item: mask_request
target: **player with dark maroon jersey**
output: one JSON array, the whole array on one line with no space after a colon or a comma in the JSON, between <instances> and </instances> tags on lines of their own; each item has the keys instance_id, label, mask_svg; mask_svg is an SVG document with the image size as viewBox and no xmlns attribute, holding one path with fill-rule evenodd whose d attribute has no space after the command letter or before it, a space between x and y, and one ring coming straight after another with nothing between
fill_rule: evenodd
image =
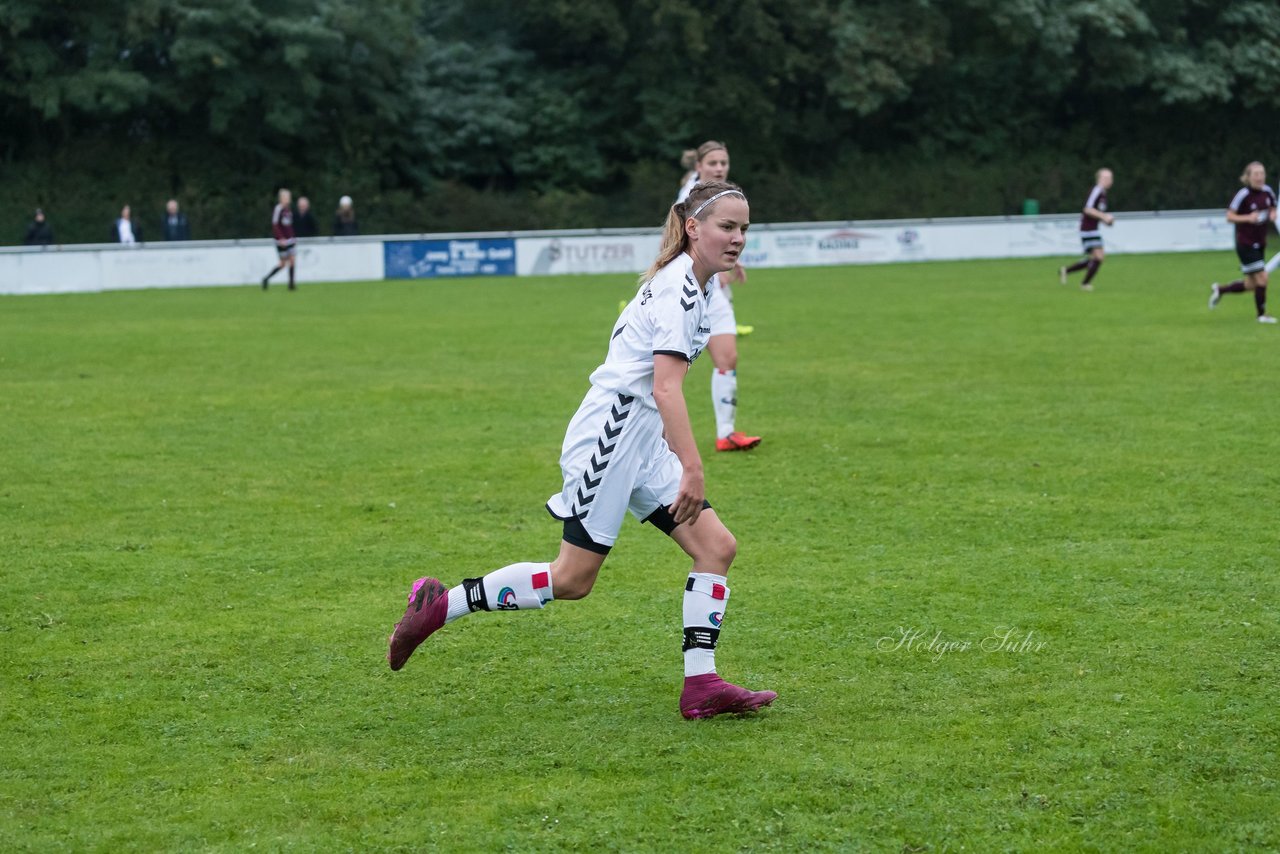
<instances>
[{"instance_id":1,"label":"player with dark maroon jersey","mask_svg":"<svg viewBox=\"0 0 1280 854\"><path fill-rule=\"evenodd\" d=\"M294 228L290 189L280 189L278 195L278 203L274 208L271 221L273 236L276 243L279 260L277 264L261 281L262 289L267 290L270 279L283 268L288 268L288 290L296 290L295 278L296 240Z\"/></svg>"},{"instance_id":2,"label":"player with dark maroon jersey","mask_svg":"<svg viewBox=\"0 0 1280 854\"><path fill-rule=\"evenodd\" d=\"M1107 168L1101 168L1096 173L1094 186L1088 196L1083 207L1080 225L1080 234L1085 257L1073 265L1059 269L1060 283L1066 285L1068 274L1082 270L1086 271L1081 287L1087 291L1092 290L1092 281L1103 262L1105 255L1099 224L1110 226L1114 223L1114 217L1107 212L1107 192L1113 184L1113 172Z\"/></svg>"},{"instance_id":3,"label":"player with dark maroon jersey","mask_svg":"<svg viewBox=\"0 0 1280 854\"><path fill-rule=\"evenodd\" d=\"M1215 308L1225 293L1253 291L1258 323L1275 324L1277 319L1266 314L1265 308L1268 274L1265 268L1265 248L1268 228L1277 218L1277 198L1275 193L1266 183L1266 171L1262 163L1255 161L1247 165L1240 179L1243 186L1232 199L1226 214L1228 221L1235 225L1236 249L1244 277L1224 285L1214 282L1208 308Z\"/></svg>"}]
</instances>

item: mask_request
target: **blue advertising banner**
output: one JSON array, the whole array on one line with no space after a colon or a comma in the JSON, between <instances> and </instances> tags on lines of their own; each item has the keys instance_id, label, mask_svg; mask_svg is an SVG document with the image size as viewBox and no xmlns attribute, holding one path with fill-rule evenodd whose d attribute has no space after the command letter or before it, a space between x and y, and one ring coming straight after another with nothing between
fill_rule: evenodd
<instances>
[{"instance_id":1,"label":"blue advertising banner","mask_svg":"<svg viewBox=\"0 0 1280 854\"><path fill-rule=\"evenodd\" d=\"M491 275L516 275L515 239L509 238L479 238L455 240L388 241L384 243L385 278L416 278Z\"/></svg>"}]
</instances>

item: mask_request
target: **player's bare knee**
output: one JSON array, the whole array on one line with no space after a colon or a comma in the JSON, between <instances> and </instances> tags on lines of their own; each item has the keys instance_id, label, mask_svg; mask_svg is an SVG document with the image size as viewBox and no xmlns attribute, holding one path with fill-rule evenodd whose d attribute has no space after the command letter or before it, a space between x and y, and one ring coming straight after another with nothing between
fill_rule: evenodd
<instances>
[{"instance_id":1,"label":"player's bare knee","mask_svg":"<svg viewBox=\"0 0 1280 854\"><path fill-rule=\"evenodd\" d=\"M726 567L726 571L736 557L738 547L735 536L726 530L723 537L722 552L722 556Z\"/></svg>"},{"instance_id":2,"label":"player's bare knee","mask_svg":"<svg viewBox=\"0 0 1280 854\"><path fill-rule=\"evenodd\" d=\"M737 356L736 349L732 350L722 350L718 352L713 352L713 365L718 370L724 372L736 370Z\"/></svg>"},{"instance_id":3,"label":"player's bare knee","mask_svg":"<svg viewBox=\"0 0 1280 854\"><path fill-rule=\"evenodd\" d=\"M723 371L730 371L735 370L738 356L734 336L727 334L713 335L708 341L707 350L716 369Z\"/></svg>"},{"instance_id":4,"label":"player's bare knee","mask_svg":"<svg viewBox=\"0 0 1280 854\"><path fill-rule=\"evenodd\" d=\"M704 559L720 568L722 574L727 572L737 553L737 542L733 534L723 528L705 544Z\"/></svg>"}]
</instances>

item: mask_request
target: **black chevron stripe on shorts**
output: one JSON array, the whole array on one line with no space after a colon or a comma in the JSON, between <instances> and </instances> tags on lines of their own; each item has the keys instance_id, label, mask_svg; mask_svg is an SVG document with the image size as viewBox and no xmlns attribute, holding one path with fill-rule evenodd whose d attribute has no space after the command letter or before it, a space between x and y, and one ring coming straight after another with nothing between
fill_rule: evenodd
<instances>
[{"instance_id":1,"label":"black chevron stripe on shorts","mask_svg":"<svg viewBox=\"0 0 1280 854\"><path fill-rule=\"evenodd\" d=\"M634 397L620 394L611 408L602 430L602 436L598 439L597 446L583 474L582 481L576 493L575 499L570 509L578 519L585 519L596 496L596 492L603 479L603 475L617 446L618 439L630 414Z\"/></svg>"}]
</instances>

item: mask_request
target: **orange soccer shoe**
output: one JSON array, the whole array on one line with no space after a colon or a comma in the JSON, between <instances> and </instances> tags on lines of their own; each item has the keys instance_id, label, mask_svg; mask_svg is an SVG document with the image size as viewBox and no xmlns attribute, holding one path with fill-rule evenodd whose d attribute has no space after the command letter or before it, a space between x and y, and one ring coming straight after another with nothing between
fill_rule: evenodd
<instances>
[{"instance_id":1,"label":"orange soccer shoe","mask_svg":"<svg viewBox=\"0 0 1280 854\"><path fill-rule=\"evenodd\" d=\"M719 452L749 450L754 448L762 442L762 437L752 437L736 431L724 438L718 438L716 441L716 450Z\"/></svg>"}]
</instances>

